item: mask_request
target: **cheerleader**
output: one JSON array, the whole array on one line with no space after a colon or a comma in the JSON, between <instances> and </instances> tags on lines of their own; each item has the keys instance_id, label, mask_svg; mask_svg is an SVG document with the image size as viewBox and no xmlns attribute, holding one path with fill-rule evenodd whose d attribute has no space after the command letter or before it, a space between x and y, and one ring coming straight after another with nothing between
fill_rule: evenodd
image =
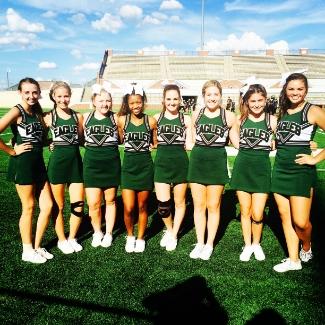
<instances>
[{"instance_id":1,"label":"cheerleader","mask_svg":"<svg viewBox=\"0 0 325 325\"><path fill-rule=\"evenodd\" d=\"M49 259L53 259L53 255L41 247L41 242L49 222L52 206L52 200L50 186L47 180L47 175L43 157L43 146L47 133L47 129L44 123L42 109L38 101L40 98L41 92L40 87L37 81L31 78L23 78L18 85L18 91L21 97L21 103L15 106L0 119L0 133L10 126L14 136L14 148L7 145L0 139L0 149L10 155L7 180L14 182L22 207L22 212L19 222L19 226L23 249L22 260L33 263L44 263ZM33 226L32 221L35 208L35 203L38 199L40 213L37 220L36 231L33 246L32 230Z\"/></svg>"},{"instance_id":2,"label":"cheerleader","mask_svg":"<svg viewBox=\"0 0 325 325\"><path fill-rule=\"evenodd\" d=\"M122 197L124 205L124 220L127 232L127 238L125 248L126 252L143 252L145 248L145 242L144 237L148 219L147 204L150 192L153 188L153 164L150 151L150 142L156 147L156 132L157 124L155 119L144 114L144 106L146 101L146 97L142 88L137 85L130 85L125 91L121 108L119 112L118 127L120 138L124 145L124 156L121 173L121 181ZM138 208L138 229L137 240L134 235L134 215L136 204Z\"/></svg>"},{"instance_id":3,"label":"cheerleader","mask_svg":"<svg viewBox=\"0 0 325 325\"><path fill-rule=\"evenodd\" d=\"M92 88L92 102L94 110L89 113L85 113L83 117L84 121L85 152L83 162L83 173L86 196L89 209L89 213L94 231L93 237L91 245L94 247L102 246L107 247L111 246L112 240L112 233L115 222L116 214L116 200L115 202L117 188L120 182L120 172L121 166L118 145L117 116L111 111L112 107L112 99L108 83L104 82L104 85L95 84ZM102 217L101 210L101 202L104 195L105 203L105 211L106 231L105 236L101 230L101 221Z\"/></svg>"},{"instance_id":4,"label":"cheerleader","mask_svg":"<svg viewBox=\"0 0 325 325\"><path fill-rule=\"evenodd\" d=\"M227 158L225 147L227 141L228 135L233 144L238 143L238 136L237 121L234 113L226 110L220 106L222 94L222 88L219 82L215 80L209 80L203 86L202 91L205 107L195 111L192 117L193 135L195 143L191 153L189 165L189 179L194 207L194 221L197 239L197 243L189 256L194 259L200 258L204 260L208 260L212 254L214 241L219 223L221 198L225 185L228 181ZM206 221L206 208L208 211L208 218ZM207 228L207 240L205 243L205 236Z\"/></svg>"},{"instance_id":5,"label":"cheerleader","mask_svg":"<svg viewBox=\"0 0 325 325\"><path fill-rule=\"evenodd\" d=\"M71 88L66 82L55 82L50 90L50 98L54 103L54 109L47 113L44 119L52 134L54 148L49 160L48 167L48 175L55 203L54 210L55 224L55 228L58 238L58 248L65 254L82 251L82 246L77 242L76 237L83 215L84 197L84 193L82 171L82 162L79 147L83 134L82 115L69 108L71 96ZM68 240L65 235L63 213L65 197L65 188L67 186L69 191L71 214Z\"/></svg>"},{"instance_id":6,"label":"cheerleader","mask_svg":"<svg viewBox=\"0 0 325 325\"><path fill-rule=\"evenodd\" d=\"M241 225L245 245L240 256L240 261L249 261L252 253L259 262L266 258L260 243L263 225L263 218L264 210L271 184L271 166L269 156L272 144L272 135L276 127L277 122L276 117L272 116L265 111L267 100L267 94L265 88L259 84L252 84L243 87L240 100L240 108L241 114L239 118L240 132L239 151L234 163L233 171L230 186L237 191L237 196L239 201L241 214Z\"/></svg>"},{"instance_id":7,"label":"cheerleader","mask_svg":"<svg viewBox=\"0 0 325 325\"><path fill-rule=\"evenodd\" d=\"M308 90L308 82L306 77L301 73L293 73L287 77L280 94L280 118L276 129L277 151L274 165L272 173L272 179L271 190L274 194L281 218L289 256L280 263L274 266L275 272L284 272L292 270L299 270L302 268L301 261L306 262L312 259L311 238L312 226L310 220L310 212L314 188L316 183L316 164L325 158L325 148L316 156L311 156L310 141L313 137L317 126L324 130L325 128L325 112L320 108L309 103L305 100ZM300 242L300 253L299 250L299 240Z\"/></svg>"},{"instance_id":8,"label":"cheerleader","mask_svg":"<svg viewBox=\"0 0 325 325\"><path fill-rule=\"evenodd\" d=\"M191 149L192 138L191 133L191 120L189 116L186 116L179 112L181 101L181 96L179 87L175 84L165 85L163 92L163 109L161 113L154 116L157 121L157 135L158 145L154 165L154 177L155 189L158 202L158 214L162 219L166 227L166 230L160 242L160 247L165 247L167 251L171 251L175 249L177 245L177 235L185 214L186 204L185 200L187 187L188 159L186 148ZM175 208L175 216L173 222L171 214L171 190L173 189Z\"/></svg>"}]
</instances>

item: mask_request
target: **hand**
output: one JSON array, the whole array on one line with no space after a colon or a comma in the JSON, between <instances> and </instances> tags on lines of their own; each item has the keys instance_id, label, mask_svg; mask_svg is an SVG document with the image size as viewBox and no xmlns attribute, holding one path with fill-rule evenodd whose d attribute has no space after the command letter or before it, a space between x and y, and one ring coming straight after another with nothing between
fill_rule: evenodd
<instances>
[{"instance_id":1,"label":"hand","mask_svg":"<svg viewBox=\"0 0 325 325\"><path fill-rule=\"evenodd\" d=\"M23 143L19 145L15 145L14 147L15 155L19 155L25 152L31 151L33 147L33 145L32 144L28 142L29 143Z\"/></svg>"},{"instance_id":2,"label":"hand","mask_svg":"<svg viewBox=\"0 0 325 325\"><path fill-rule=\"evenodd\" d=\"M295 156L299 158L295 159L295 163L299 164L300 165L306 164L309 165L315 165L316 163L316 161L314 157L310 155L304 154L298 154Z\"/></svg>"}]
</instances>

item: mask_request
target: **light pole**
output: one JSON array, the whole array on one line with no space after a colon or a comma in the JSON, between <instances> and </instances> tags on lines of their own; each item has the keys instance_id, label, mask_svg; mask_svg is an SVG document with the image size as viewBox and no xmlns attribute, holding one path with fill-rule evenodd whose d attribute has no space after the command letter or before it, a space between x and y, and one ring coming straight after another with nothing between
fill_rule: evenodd
<instances>
[{"instance_id":1,"label":"light pole","mask_svg":"<svg viewBox=\"0 0 325 325\"><path fill-rule=\"evenodd\" d=\"M201 0L201 5L202 3L201 10L201 50L204 50L204 0Z\"/></svg>"},{"instance_id":2,"label":"light pole","mask_svg":"<svg viewBox=\"0 0 325 325\"><path fill-rule=\"evenodd\" d=\"M6 72L7 80L7 89L9 89L10 85L9 78L9 74L11 71L8 67L7 70L7 74Z\"/></svg>"}]
</instances>

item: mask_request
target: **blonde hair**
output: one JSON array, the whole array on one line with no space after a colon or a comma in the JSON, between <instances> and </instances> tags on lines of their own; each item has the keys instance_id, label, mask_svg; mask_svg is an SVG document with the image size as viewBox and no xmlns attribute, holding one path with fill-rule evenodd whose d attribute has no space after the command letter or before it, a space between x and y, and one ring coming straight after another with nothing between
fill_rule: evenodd
<instances>
[{"instance_id":1,"label":"blonde hair","mask_svg":"<svg viewBox=\"0 0 325 325\"><path fill-rule=\"evenodd\" d=\"M202 88L202 95L204 98L206 91L206 89L213 86L218 88L221 96L222 96L222 87L219 81L215 80L210 80L205 82Z\"/></svg>"},{"instance_id":2,"label":"blonde hair","mask_svg":"<svg viewBox=\"0 0 325 325\"><path fill-rule=\"evenodd\" d=\"M54 102L54 108L56 108L56 103L53 97L53 96L58 88L64 88L68 91L70 96L71 96L72 93L71 88L66 82L62 81L58 81L54 83L51 88L49 94L50 99Z\"/></svg>"}]
</instances>

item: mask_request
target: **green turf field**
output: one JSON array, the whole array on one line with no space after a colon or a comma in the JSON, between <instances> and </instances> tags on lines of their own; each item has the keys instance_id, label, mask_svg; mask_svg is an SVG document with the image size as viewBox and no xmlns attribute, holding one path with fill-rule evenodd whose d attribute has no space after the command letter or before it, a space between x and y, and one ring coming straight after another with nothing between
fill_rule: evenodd
<instances>
[{"instance_id":1,"label":"green turf field","mask_svg":"<svg viewBox=\"0 0 325 325\"><path fill-rule=\"evenodd\" d=\"M20 204L13 184L5 181L8 157L0 151L0 266L0 324L196 324L325 324L325 282L324 278L325 254L324 222L325 210L325 182L322 171L318 171L319 179L312 209L314 259L300 271L278 274L271 268L286 256L281 226L273 200L268 201L262 243L267 259L261 263L254 260L247 263L239 262L239 255L243 244L238 213L238 203L234 192L228 189L224 192L221 213L221 222L213 255L209 261L193 260L188 257L196 240L193 225L192 204L190 194L187 201L187 213L179 238L179 243L175 251L167 252L159 246L163 225L155 214L155 196L151 197L149 210L150 214L147 235L147 248L143 254L128 254L124 252L125 232L123 223L121 198L118 196L118 215L112 248L94 248L90 245L92 232L88 216L84 219L79 234L84 251L70 255L63 255L56 247L56 238L52 221L48 227L44 242L55 258L42 265L33 265L21 261L21 247L18 227ZM325 147L325 136L322 131L315 136L320 147ZM1 138L7 142L10 138L10 131L5 131ZM230 158L229 163L231 168L234 158ZM48 159L48 150L44 156Z\"/></svg>"}]
</instances>

